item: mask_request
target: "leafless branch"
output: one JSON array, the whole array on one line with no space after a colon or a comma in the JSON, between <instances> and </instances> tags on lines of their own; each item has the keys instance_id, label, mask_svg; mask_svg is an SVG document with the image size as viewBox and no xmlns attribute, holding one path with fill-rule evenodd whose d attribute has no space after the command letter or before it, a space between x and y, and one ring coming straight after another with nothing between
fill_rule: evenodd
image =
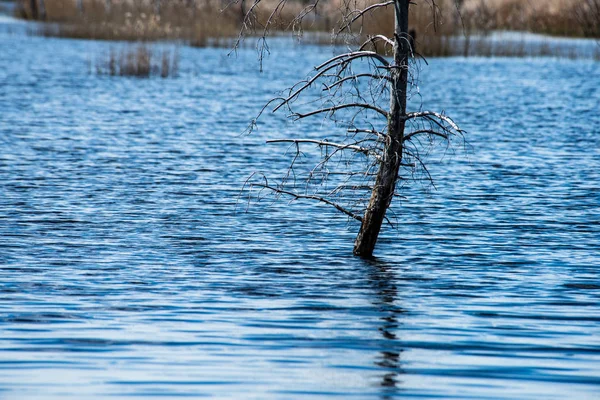
<instances>
[{"instance_id":1,"label":"leafless branch","mask_svg":"<svg viewBox=\"0 0 600 400\"><path fill-rule=\"evenodd\" d=\"M391 79L386 75L375 74L367 73L360 73L362 74L357 74L345 77L336 81L329 85L325 85L323 91L327 91L346 82L351 80L354 81L359 78L366 77L371 78L377 80L385 80L389 81Z\"/></svg>"},{"instance_id":2,"label":"leafless branch","mask_svg":"<svg viewBox=\"0 0 600 400\"><path fill-rule=\"evenodd\" d=\"M454 121L450 118L443 114L431 111L422 111L409 113L403 119L407 120L419 118L426 118L430 119L431 117L436 118L449 124L451 128L457 132L461 133L462 131Z\"/></svg>"},{"instance_id":3,"label":"leafless branch","mask_svg":"<svg viewBox=\"0 0 600 400\"><path fill-rule=\"evenodd\" d=\"M375 151L372 149L352 144L347 144L335 143L324 140L300 139L274 139L272 140L267 140L266 143L292 143L296 144L305 143L309 143L316 144L320 146L328 146L337 148L341 150L349 149L367 155L373 155L378 159L381 157L379 152Z\"/></svg>"},{"instance_id":4,"label":"leafless branch","mask_svg":"<svg viewBox=\"0 0 600 400\"><path fill-rule=\"evenodd\" d=\"M305 17L311 13L311 12L315 11L319 3L319 0L317 0L312 4L307 5L296 17L295 16L288 26L288 30L290 28L294 31L296 26L301 26L301 24Z\"/></svg>"},{"instance_id":5,"label":"leafless branch","mask_svg":"<svg viewBox=\"0 0 600 400\"><path fill-rule=\"evenodd\" d=\"M371 51L356 51L342 54L331 58L315 68L317 71L325 67L331 63L340 59L348 59L345 61L351 61L358 58L364 58L366 57L375 59L381 62L385 66L389 66L390 64L384 57L375 52Z\"/></svg>"},{"instance_id":6,"label":"leafless branch","mask_svg":"<svg viewBox=\"0 0 600 400\"><path fill-rule=\"evenodd\" d=\"M345 24L338 30L337 34L341 34L341 33L350 28L353 23L362 17L367 13L377 8L386 7L394 4L393 0L382 3L376 3L365 8L361 10L354 10L346 14L346 18L350 18L350 21Z\"/></svg>"},{"instance_id":7,"label":"leafless branch","mask_svg":"<svg viewBox=\"0 0 600 400\"><path fill-rule=\"evenodd\" d=\"M350 133L365 133L373 135L375 135L380 138L385 138L387 135L385 133L371 129L372 130L367 129L363 129L351 128L347 130Z\"/></svg>"},{"instance_id":8,"label":"leafless branch","mask_svg":"<svg viewBox=\"0 0 600 400\"><path fill-rule=\"evenodd\" d=\"M325 76L327 72L328 72L338 67L341 69L333 76L340 76L342 73L352 61L362 58L371 58L380 62L385 66L389 65L389 62L375 52L367 51L363 51L359 52L355 52L347 53L333 57L315 68L319 72L309 79L305 81L303 85L291 92L287 98L281 99L281 103L274 108L272 112L275 112L283 106L288 104L296 98L303 92L315 83L319 79Z\"/></svg>"},{"instance_id":9,"label":"leafless branch","mask_svg":"<svg viewBox=\"0 0 600 400\"><path fill-rule=\"evenodd\" d=\"M338 210L350 217L362 222L362 217L353 213L336 203L325 198L315 195L304 195L296 193L277 187L272 186L267 183L263 184L258 183L254 183L253 186L261 187L270 190L279 194L284 194L292 197L296 199L303 199L316 200L325 204L331 205Z\"/></svg>"},{"instance_id":10,"label":"leafless branch","mask_svg":"<svg viewBox=\"0 0 600 400\"><path fill-rule=\"evenodd\" d=\"M447 140L449 137L447 134L433 130L434 129L422 129L424 130L420 130L414 131L404 136L404 140L407 141L411 140L411 138L417 135L424 134L437 136Z\"/></svg>"},{"instance_id":11,"label":"leafless branch","mask_svg":"<svg viewBox=\"0 0 600 400\"><path fill-rule=\"evenodd\" d=\"M354 190L358 191L363 190L369 190L369 191L373 190L373 186L371 185L349 185L341 184L343 185L339 185L328 193L330 195L335 195L345 190Z\"/></svg>"},{"instance_id":12,"label":"leafless branch","mask_svg":"<svg viewBox=\"0 0 600 400\"><path fill-rule=\"evenodd\" d=\"M347 108L359 108L367 110L372 110L377 112L387 118L389 113L378 107L371 104L363 103L348 103L320 109L316 110L306 113L292 113L292 116L298 119L302 119L311 116L323 113L333 113L336 111Z\"/></svg>"},{"instance_id":13,"label":"leafless branch","mask_svg":"<svg viewBox=\"0 0 600 400\"><path fill-rule=\"evenodd\" d=\"M382 41L386 44L393 47L394 43L394 42L385 36L383 35L376 35L368 38L368 40L366 41L360 46L359 51L362 51L367 45L371 44L374 46L377 41Z\"/></svg>"}]
</instances>

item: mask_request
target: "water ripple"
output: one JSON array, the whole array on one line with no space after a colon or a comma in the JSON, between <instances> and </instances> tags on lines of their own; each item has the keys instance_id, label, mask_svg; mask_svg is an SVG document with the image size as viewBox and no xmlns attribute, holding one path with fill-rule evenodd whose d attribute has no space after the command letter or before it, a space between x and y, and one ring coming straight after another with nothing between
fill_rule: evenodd
<instances>
[{"instance_id":1,"label":"water ripple","mask_svg":"<svg viewBox=\"0 0 600 400\"><path fill-rule=\"evenodd\" d=\"M287 159L263 145L265 139L301 129L318 137L332 127L317 123L303 127L287 124L282 116L273 115L251 136L239 135L266 99L307 72L331 51L325 48L274 45L262 75L257 71L255 51L243 50L231 59L220 49L181 48L180 74L177 78L144 80L90 75L88 61L111 44L32 37L0 30L0 274L0 397L9 399L138 397L301 398L594 399L600 392L600 130L600 68L592 61L477 59L432 60L421 72L423 107L445 110L467 129L470 150L431 164L437 191L416 184L405 189L406 199L396 203L397 229L383 232L376 261L361 261L350 256L357 227L325 207L304 203L246 204L237 197L247 175L266 166L284 170Z\"/></svg>"}]
</instances>

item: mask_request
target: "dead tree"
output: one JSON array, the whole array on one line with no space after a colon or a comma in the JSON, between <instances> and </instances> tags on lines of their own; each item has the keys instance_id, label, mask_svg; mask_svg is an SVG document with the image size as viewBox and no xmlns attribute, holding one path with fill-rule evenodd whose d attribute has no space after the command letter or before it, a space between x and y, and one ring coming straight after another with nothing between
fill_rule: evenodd
<instances>
[{"instance_id":1,"label":"dead tree","mask_svg":"<svg viewBox=\"0 0 600 400\"><path fill-rule=\"evenodd\" d=\"M346 128L336 141L302 138L284 138L267 141L272 144L283 143L293 148L293 156L288 171L278 183L272 184L265 174L255 175L248 183L248 187L262 193L267 190L279 196L287 196L293 200L313 200L332 206L361 224L354 246L354 255L371 258L388 210L394 196L398 196L397 183L420 178L431 179L425 163L424 155L432 145L441 142L448 144L454 136L463 134L458 126L444 113L419 110L412 112L407 111L407 100L417 79L412 67L416 56L411 46L412 39L409 34L409 0L391 0L375 3L365 3L357 8L357 1L343 0L341 19L336 32L339 37L361 38L357 45L315 67L313 74L290 89L283 95L270 101L260 113L259 118L270 107L272 111L287 110L289 117L295 120L321 116L334 120ZM352 34L360 27L361 20L375 10L393 12L395 23L394 37L389 38L380 34L369 36ZM281 0L266 21L258 21L255 13L262 0L255 0L245 16L243 30L254 28L259 24L264 39L287 0ZM298 164L309 146L320 148L321 153L314 166L301 175ZM305 16L317 10L320 0L313 0L289 25L296 30L302 28L302 21ZM317 104L316 108L307 108L306 103Z\"/></svg>"}]
</instances>

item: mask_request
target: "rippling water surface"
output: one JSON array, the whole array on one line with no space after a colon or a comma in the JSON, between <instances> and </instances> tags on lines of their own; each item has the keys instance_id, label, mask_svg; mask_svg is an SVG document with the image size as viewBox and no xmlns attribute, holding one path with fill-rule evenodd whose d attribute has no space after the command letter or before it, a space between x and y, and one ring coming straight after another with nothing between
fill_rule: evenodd
<instances>
[{"instance_id":1,"label":"rippling water surface","mask_svg":"<svg viewBox=\"0 0 600 400\"><path fill-rule=\"evenodd\" d=\"M7 18L0 41L0 399L75 399L145 397L199 397L277 399L313 398L600 399L600 66L597 62L544 59L434 59L421 72L421 98L427 107L447 110L468 132L468 147L432 166L437 191L414 185L395 206L397 229L386 229L378 246L378 259L368 262L350 256L357 227L335 211L309 203L264 203L236 206L241 186L252 171L283 167L288 158L264 145L264 139L297 129L313 134L311 125L291 126L276 114L251 136L239 135L265 100L297 79L332 51L325 48L275 46L260 75L254 50L241 50L236 57L226 57L226 50L181 48L180 75L171 79L116 78L90 74L94 61L110 44L24 36Z\"/></svg>"}]
</instances>

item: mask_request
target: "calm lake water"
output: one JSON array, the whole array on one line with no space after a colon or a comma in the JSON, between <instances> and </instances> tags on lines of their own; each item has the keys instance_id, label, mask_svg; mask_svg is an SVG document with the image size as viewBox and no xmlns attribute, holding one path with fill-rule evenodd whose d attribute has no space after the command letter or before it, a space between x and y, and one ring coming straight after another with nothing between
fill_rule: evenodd
<instances>
[{"instance_id":1,"label":"calm lake water","mask_svg":"<svg viewBox=\"0 0 600 400\"><path fill-rule=\"evenodd\" d=\"M274 45L261 75L254 49L244 49L229 58L226 50L181 47L178 77L142 79L102 76L92 73L94 60L107 52L111 44L34 37L23 34L23 26L5 17L0 28L0 360L0 399L60 399L208 397L262 399L331 398L383 399L406 398L489 399L600 399L600 62L547 59L432 59L420 72L422 100L426 107L448 112L467 132L468 147L432 165L437 191L416 183L403 193L408 197L394 204L397 228L384 230L374 261L363 261L350 255L358 226L334 210L311 203L263 202L249 205L237 199L245 179L256 170L284 168L289 158L263 141L299 130L306 136L322 137L321 120L305 125L288 125L283 115L270 115L253 135L240 135L266 99L304 75L333 51L327 48Z\"/></svg>"}]
</instances>

